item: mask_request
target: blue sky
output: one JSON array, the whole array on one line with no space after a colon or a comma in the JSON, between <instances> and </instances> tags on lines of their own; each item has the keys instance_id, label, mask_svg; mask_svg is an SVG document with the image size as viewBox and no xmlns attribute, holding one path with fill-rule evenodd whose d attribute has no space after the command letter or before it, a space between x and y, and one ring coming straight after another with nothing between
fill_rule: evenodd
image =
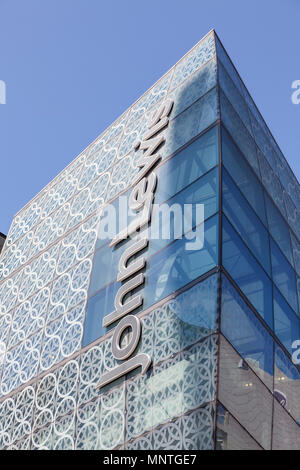
<instances>
[{"instance_id":1,"label":"blue sky","mask_svg":"<svg viewBox=\"0 0 300 470\"><path fill-rule=\"evenodd\" d=\"M0 79L5 81L7 88L7 103L0 106L0 148L1 168L0 201L0 231L7 233L13 217L21 208L163 74L213 27L217 32L296 175L300 179L300 131L300 105L291 104L292 82L300 79L300 0L294 0L183 0L0 0Z\"/></svg>"}]
</instances>

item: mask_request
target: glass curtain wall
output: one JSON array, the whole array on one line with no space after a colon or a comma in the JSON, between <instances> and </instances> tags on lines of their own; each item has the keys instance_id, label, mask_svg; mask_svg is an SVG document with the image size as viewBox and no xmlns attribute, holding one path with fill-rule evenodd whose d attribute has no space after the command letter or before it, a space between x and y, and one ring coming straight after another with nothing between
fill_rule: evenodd
<instances>
[{"instance_id":1,"label":"glass curtain wall","mask_svg":"<svg viewBox=\"0 0 300 470\"><path fill-rule=\"evenodd\" d=\"M299 185L221 44L217 37L218 76L221 117L220 131L221 141L220 180L222 197L220 231L222 258L220 341L218 377L218 399L216 447L220 449L300 449L300 425L299 404L300 383L299 366L294 364L292 358L294 341L299 339L300 329L298 287L299 283L298 258L299 229L295 220L299 207Z\"/></svg>"},{"instance_id":2,"label":"glass curtain wall","mask_svg":"<svg viewBox=\"0 0 300 470\"><path fill-rule=\"evenodd\" d=\"M294 340L300 339L300 189L297 181L214 31L202 40L14 217L0 260L0 449L259 449L300 448L299 366L292 361ZM142 333L137 352L149 354L153 363L144 376L137 369L101 389L97 388L101 376L119 363L112 353L111 343L114 327L102 327L102 319L114 309L114 298L122 283L117 280L118 263L127 243L110 248L109 239L100 236L110 204L120 215L122 198L130 194L144 152L135 148L134 143L145 135L149 118L169 98L174 101L167 128L163 130L165 141L160 150L161 159L156 169L157 185L154 201L159 207L199 203L204 205L204 246L198 250L186 250L187 237L198 225L197 219L192 217L192 228L180 227L180 238L175 236L177 226L171 223L169 238L151 239L143 254L146 262L143 306L133 312L141 319ZM150 222L159 232L165 228L166 217L158 215Z\"/></svg>"}]
</instances>

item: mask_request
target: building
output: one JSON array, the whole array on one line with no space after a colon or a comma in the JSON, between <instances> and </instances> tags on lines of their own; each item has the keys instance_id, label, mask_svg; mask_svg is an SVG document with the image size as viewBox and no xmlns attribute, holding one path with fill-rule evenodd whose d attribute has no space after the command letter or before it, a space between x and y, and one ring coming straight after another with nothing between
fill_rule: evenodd
<instances>
[{"instance_id":1,"label":"building","mask_svg":"<svg viewBox=\"0 0 300 470\"><path fill-rule=\"evenodd\" d=\"M1 253L6 237L3 233L0 232L0 253Z\"/></svg>"},{"instance_id":2,"label":"building","mask_svg":"<svg viewBox=\"0 0 300 470\"><path fill-rule=\"evenodd\" d=\"M293 342L300 339L299 318L300 236L300 191L299 184L215 33L211 31L188 53L25 207L14 218L0 261L0 365L0 448L19 449L300 449L299 366L292 362ZM139 233L144 233L147 221L155 226L157 218L150 219L153 197L155 203L204 204L204 240L203 248L187 249L188 234L182 239L171 232L169 239L134 238L134 246L126 240L114 244L103 236L109 207L123 215L127 194L134 213L148 216ZM133 217L127 227L135 226Z\"/></svg>"}]
</instances>

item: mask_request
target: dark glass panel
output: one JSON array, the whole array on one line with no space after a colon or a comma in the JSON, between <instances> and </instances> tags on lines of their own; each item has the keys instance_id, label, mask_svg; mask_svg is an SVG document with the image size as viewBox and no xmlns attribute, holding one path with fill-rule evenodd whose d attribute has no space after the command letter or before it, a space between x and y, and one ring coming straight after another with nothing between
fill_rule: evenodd
<instances>
[{"instance_id":1,"label":"dark glass panel","mask_svg":"<svg viewBox=\"0 0 300 470\"><path fill-rule=\"evenodd\" d=\"M257 155L257 147L253 138L245 126L229 101L221 89L220 95L221 109L221 118L226 128L229 132L233 138L236 144L258 176L260 177Z\"/></svg>"},{"instance_id":2,"label":"dark glass panel","mask_svg":"<svg viewBox=\"0 0 300 470\"><path fill-rule=\"evenodd\" d=\"M272 337L251 310L246 304L227 278L222 275L222 299L221 322L221 331L235 348L245 361L241 361L240 367L247 369L248 365L255 371L271 390L273 389L273 373L274 343Z\"/></svg>"},{"instance_id":3,"label":"dark glass panel","mask_svg":"<svg viewBox=\"0 0 300 470\"><path fill-rule=\"evenodd\" d=\"M232 227L225 217L223 217L223 265L237 284L269 326L272 328L273 324L272 311L272 283L264 271L253 257L248 249L239 236Z\"/></svg>"},{"instance_id":4,"label":"dark glass panel","mask_svg":"<svg viewBox=\"0 0 300 470\"><path fill-rule=\"evenodd\" d=\"M239 151L226 130L222 126L222 160L225 167L234 181L249 203L258 215L264 224L267 225L263 189L261 184L250 168L243 156Z\"/></svg>"},{"instance_id":5,"label":"dark glass panel","mask_svg":"<svg viewBox=\"0 0 300 470\"><path fill-rule=\"evenodd\" d=\"M291 248L291 242L289 228L279 211L273 203L267 194L265 194L266 205L268 224L269 230L271 235L280 247L282 251L285 255L291 264L293 265L293 260Z\"/></svg>"},{"instance_id":6,"label":"dark glass panel","mask_svg":"<svg viewBox=\"0 0 300 470\"><path fill-rule=\"evenodd\" d=\"M297 292L296 287L296 278L295 273L293 269L281 252L275 243L271 239L271 253L272 269L273 281L295 312L298 312Z\"/></svg>"},{"instance_id":7,"label":"dark glass panel","mask_svg":"<svg viewBox=\"0 0 300 470\"><path fill-rule=\"evenodd\" d=\"M141 291L144 300L143 306L136 310L135 313L152 305L172 293L216 266L218 262L217 237L218 233L218 217L216 215L204 222L204 245L202 249L198 250L186 250L186 244L187 240L185 238L176 241L149 259L148 265L145 271L146 277L145 284L132 293L133 296L137 291ZM103 330L102 325L102 318L114 310L114 300L121 283L114 282L107 287L99 292L88 300L85 326L84 345L103 335L108 330ZM101 262L99 265L99 272L101 275Z\"/></svg>"},{"instance_id":8,"label":"dark glass panel","mask_svg":"<svg viewBox=\"0 0 300 470\"><path fill-rule=\"evenodd\" d=\"M239 234L252 252L262 265L270 276L270 258L269 239L268 234L265 228L241 193L235 185L225 169L223 170L223 211Z\"/></svg>"},{"instance_id":9,"label":"dark glass panel","mask_svg":"<svg viewBox=\"0 0 300 470\"><path fill-rule=\"evenodd\" d=\"M274 331L276 335L288 351L292 354L293 352L292 344L294 340L300 339L300 321L293 311L284 299L275 286L273 292L274 308Z\"/></svg>"}]
</instances>

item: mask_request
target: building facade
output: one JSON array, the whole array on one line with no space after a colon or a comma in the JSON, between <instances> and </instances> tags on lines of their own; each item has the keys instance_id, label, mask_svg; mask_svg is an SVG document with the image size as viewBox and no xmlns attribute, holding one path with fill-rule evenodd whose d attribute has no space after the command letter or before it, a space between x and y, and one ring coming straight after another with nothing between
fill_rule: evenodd
<instances>
[{"instance_id":1,"label":"building facade","mask_svg":"<svg viewBox=\"0 0 300 470\"><path fill-rule=\"evenodd\" d=\"M0 253L1 253L6 237L3 233L0 232Z\"/></svg>"},{"instance_id":2,"label":"building facade","mask_svg":"<svg viewBox=\"0 0 300 470\"><path fill-rule=\"evenodd\" d=\"M299 366L292 359L294 342L300 339L299 311L300 263L300 191L299 185L215 32L211 31L186 55L26 206L14 218L0 260L0 448L8 449L300 449ZM126 240L112 246L109 236L102 238L108 207L114 207L120 215L125 196L130 196L132 205L141 210L141 186L147 175L146 156L153 159L155 170L151 197L155 204L204 204L204 242L202 248L186 250L189 231L181 227L183 237L151 239L139 248L142 257L131 251ZM150 191L151 173L144 188L144 195ZM137 357L141 358L142 367L132 365ZM122 276L133 264L137 269ZM128 335L128 321L133 325Z\"/></svg>"}]
</instances>

